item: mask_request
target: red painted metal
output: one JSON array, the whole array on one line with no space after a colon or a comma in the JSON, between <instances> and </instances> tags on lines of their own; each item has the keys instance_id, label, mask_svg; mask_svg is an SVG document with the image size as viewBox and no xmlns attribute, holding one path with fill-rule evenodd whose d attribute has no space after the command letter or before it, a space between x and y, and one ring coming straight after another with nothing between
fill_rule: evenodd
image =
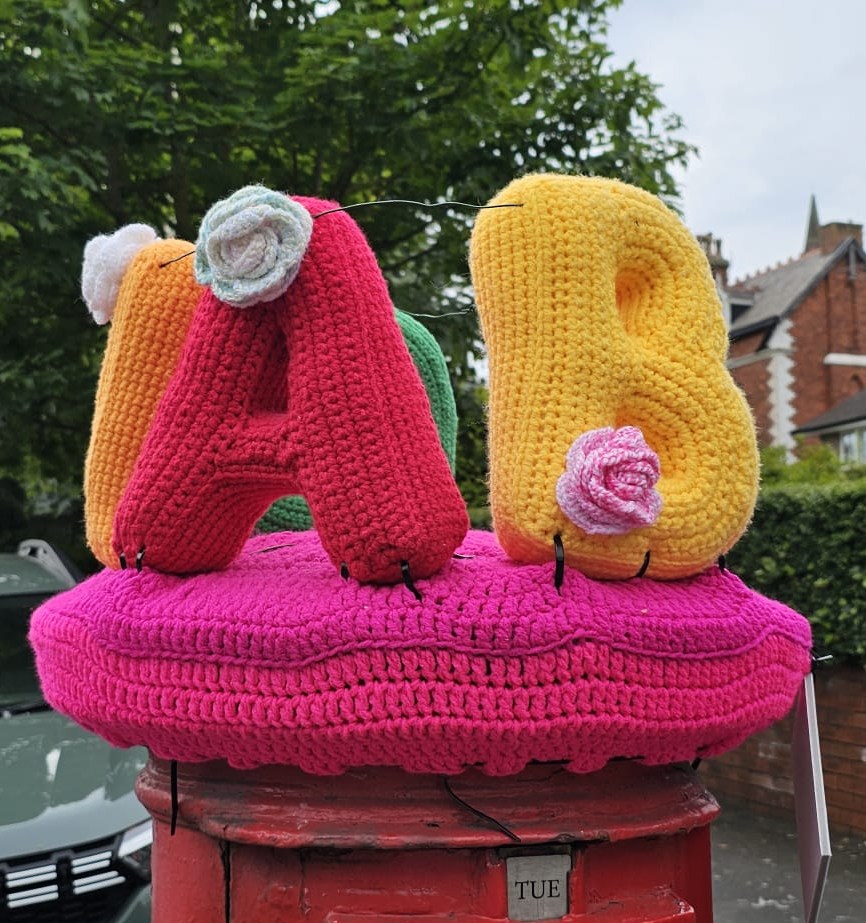
<instances>
[{"instance_id":1,"label":"red painted metal","mask_svg":"<svg viewBox=\"0 0 866 923\"><path fill-rule=\"evenodd\" d=\"M138 781L139 796L155 818L154 873L154 923L371 923L375 920L385 923L508 923L506 863L509 856L555 852L571 856L566 923L712 922L709 826L719 808L688 766L648 767L622 761L590 775L574 775L555 765L533 765L515 777L493 778L471 771L448 780L455 796L488 817L474 813L449 794L443 778L384 768L357 770L338 777L310 776L290 767L268 767L245 773L219 763L181 764L178 775L179 813L176 837L169 834L171 807L169 764L152 758ZM495 818L516 840L487 818Z\"/></svg>"}]
</instances>

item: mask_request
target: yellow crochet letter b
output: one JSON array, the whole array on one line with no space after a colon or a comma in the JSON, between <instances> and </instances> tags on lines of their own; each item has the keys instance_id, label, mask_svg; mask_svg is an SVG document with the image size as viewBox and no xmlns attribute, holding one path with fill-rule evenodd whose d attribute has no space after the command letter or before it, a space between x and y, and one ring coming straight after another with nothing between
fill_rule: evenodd
<instances>
[{"instance_id":1,"label":"yellow crochet letter b","mask_svg":"<svg viewBox=\"0 0 866 923\"><path fill-rule=\"evenodd\" d=\"M567 564L594 578L623 579L643 573L658 579L674 579L702 572L737 541L751 518L758 486L758 460L753 421L746 402L725 368L727 339L718 298L704 253L680 220L653 195L614 180L558 175L529 175L513 182L489 203L519 205L480 212L470 244L470 264L490 366L490 484L494 528L505 553L519 562L551 561L560 542Z\"/></svg>"}]
</instances>

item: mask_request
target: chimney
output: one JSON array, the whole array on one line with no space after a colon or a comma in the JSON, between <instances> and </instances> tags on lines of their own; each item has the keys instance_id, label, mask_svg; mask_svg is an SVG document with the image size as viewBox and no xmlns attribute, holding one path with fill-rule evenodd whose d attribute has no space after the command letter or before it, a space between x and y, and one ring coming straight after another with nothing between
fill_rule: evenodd
<instances>
[{"instance_id":1,"label":"chimney","mask_svg":"<svg viewBox=\"0 0 866 923\"><path fill-rule=\"evenodd\" d=\"M715 238L712 234L697 235L696 239L701 246L709 262L712 275L716 285L723 288L727 287L727 272L730 264L721 254L721 238Z\"/></svg>"},{"instance_id":2,"label":"chimney","mask_svg":"<svg viewBox=\"0 0 866 923\"><path fill-rule=\"evenodd\" d=\"M826 254L830 253L846 239L853 237L860 246L862 246L862 224L846 222L833 222L821 226L819 230L820 246L822 253Z\"/></svg>"}]
</instances>

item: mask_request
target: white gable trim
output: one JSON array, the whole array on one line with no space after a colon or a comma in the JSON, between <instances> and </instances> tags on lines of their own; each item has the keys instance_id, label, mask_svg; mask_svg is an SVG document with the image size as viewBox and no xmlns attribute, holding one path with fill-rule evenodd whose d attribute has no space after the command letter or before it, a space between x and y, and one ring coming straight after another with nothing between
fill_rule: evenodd
<instances>
[{"instance_id":1,"label":"white gable trim","mask_svg":"<svg viewBox=\"0 0 866 923\"><path fill-rule=\"evenodd\" d=\"M839 365L857 367L866 367L866 355L859 354L837 353L828 353L823 360L824 365Z\"/></svg>"},{"instance_id":2,"label":"white gable trim","mask_svg":"<svg viewBox=\"0 0 866 923\"><path fill-rule=\"evenodd\" d=\"M770 435L772 444L782 446L791 454L796 444L793 432L794 428L794 365L793 352L792 321L790 317L785 317L777 324L772 333L769 344L773 353L768 368L770 392L769 400L770 426Z\"/></svg>"}]
</instances>

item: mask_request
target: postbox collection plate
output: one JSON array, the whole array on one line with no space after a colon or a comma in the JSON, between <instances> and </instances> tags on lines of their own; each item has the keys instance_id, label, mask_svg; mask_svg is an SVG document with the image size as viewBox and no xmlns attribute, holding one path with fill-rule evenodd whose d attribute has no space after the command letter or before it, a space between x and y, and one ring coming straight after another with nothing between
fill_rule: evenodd
<instances>
[{"instance_id":1,"label":"postbox collection plate","mask_svg":"<svg viewBox=\"0 0 866 923\"><path fill-rule=\"evenodd\" d=\"M571 869L571 855L557 853L553 854L526 856L511 856L506 859L508 910L509 919L516 921L554 920L565 916L568 912L568 875Z\"/></svg>"}]
</instances>

